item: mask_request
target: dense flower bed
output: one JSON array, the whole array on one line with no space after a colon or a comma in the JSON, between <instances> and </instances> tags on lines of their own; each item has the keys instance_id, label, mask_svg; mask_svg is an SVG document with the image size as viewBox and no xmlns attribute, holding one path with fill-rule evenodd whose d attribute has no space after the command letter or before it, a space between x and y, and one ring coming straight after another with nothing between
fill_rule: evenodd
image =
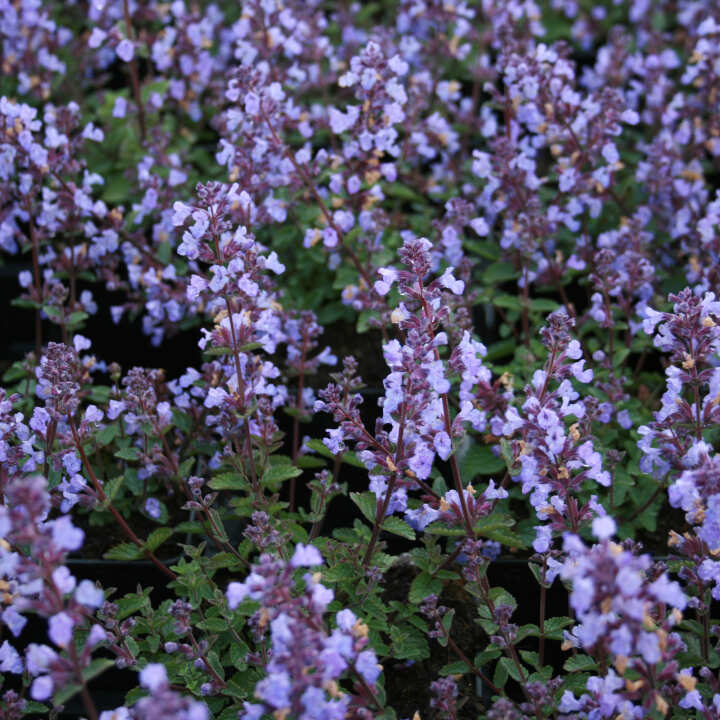
<instances>
[{"instance_id":1,"label":"dense flower bed","mask_svg":"<svg viewBox=\"0 0 720 720\"><path fill-rule=\"evenodd\" d=\"M16 336L35 339L23 358L5 356L0 402L0 718L55 716L80 699L89 719L339 720L343 718L555 718L720 718L720 659L713 601L720 600L720 129L720 5L714 0L477 0L385 0L381 2L129 0L0 0L0 251L19 273L13 312L25 313ZM81 575L94 550L132 575L132 563L152 564L158 590L118 591ZM188 352L167 360L182 371L115 362L112 324L139 349L183 341ZM122 707L107 706L98 694L106 670L114 667L133 677ZM528 567L534 584L510 591L496 580L510 560Z\"/></svg>"}]
</instances>

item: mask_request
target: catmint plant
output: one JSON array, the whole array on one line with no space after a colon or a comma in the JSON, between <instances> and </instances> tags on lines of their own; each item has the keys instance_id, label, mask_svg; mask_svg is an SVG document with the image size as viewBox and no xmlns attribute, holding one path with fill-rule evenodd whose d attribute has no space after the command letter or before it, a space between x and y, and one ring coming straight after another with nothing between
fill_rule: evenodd
<instances>
[{"instance_id":1,"label":"catmint plant","mask_svg":"<svg viewBox=\"0 0 720 720\"><path fill-rule=\"evenodd\" d=\"M720 718L719 648L720 550L719 197L720 14L714 2L524 0L356 2L245 0L240 3L139 0L0 1L0 260L6 301L0 373L0 718L40 717L325 720Z\"/></svg>"}]
</instances>

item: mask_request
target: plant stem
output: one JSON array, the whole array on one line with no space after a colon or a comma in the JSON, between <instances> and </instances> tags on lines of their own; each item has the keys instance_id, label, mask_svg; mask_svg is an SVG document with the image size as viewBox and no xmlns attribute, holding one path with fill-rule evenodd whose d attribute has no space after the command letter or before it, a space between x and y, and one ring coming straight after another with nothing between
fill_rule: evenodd
<instances>
[{"instance_id":1,"label":"plant stem","mask_svg":"<svg viewBox=\"0 0 720 720\"><path fill-rule=\"evenodd\" d=\"M527 264L523 265L523 274L524 278L522 302L522 318L523 338L525 346L529 351L530 345L529 316L529 285Z\"/></svg>"},{"instance_id":2,"label":"plant stem","mask_svg":"<svg viewBox=\"0 0 720 720\"><path fill-rule=\"evenodd\" d=\"M84 466L90 478L95 490L102 502L106 503L108 509L127 536L135 545L139 547L149 560L165 574L173 580L177 579L176 574L157 558L152 551L146 548L144 544L131 529L123 517L112 504L95 474L83 448L74 422L72 416L68 413L68 420L73 437L75 445L80 455Z\"/></svg>"},{"instance_id":3,"label":"plant stem","mask_svg":"<svg viewBox=\"0 0 720 720\"><path fill-rule=\"evenodd\" d=\"M544 660L545 640L545 626L546 604L546 580L547 556L543 554L543 564L541 578L540 607L539 616L539 633L538 667L542 669Z\"/></svg>"},{"instance_id":4,"label":"plant stem","mask_svg":"<svg viewBox=\"0 0 720 720\"><path fill-rule=\"evenodd\" d=\"M39 262L39 244L29 196L26 200L26 211L28 214L28 224L32 249L33 279L34 290L38 304L42 304L42 292ZM37 307L35 313L35 350L37 358L38 363L42 352L42 327L41 308Z\"/></svg>"},{"instance_id":5,"label":"plant stem","mask_svg":"<svg viewBox=\"0 0 720 720\"><path fill-rule=\"evenodd\" d=\"M701 649L703 659L707 662L709 661L710 641L710 605L711 601L710 592L706 590L704 599L705 603L705 611L702 618L703 630L703 635Z\"/></svg>"},{"instance_id":6,"label":"plant stem","mask_svg":"<svg viewBox=\"0 0 720 720\"><path fill-rule=\"evenodd\" d=\"M146 125L139 80L139 76L137 62L134 53L129 65L132 88L138 114L138 120L141 138L142 143L146 138ZM124 20L128 39L131 39L133 32L128 0L123 0Z\"/></svg>"},{"instance_id":7,"label":"plant stem","mask_svg":"<svg viewBox=\"0 0 720 720\"><path fill-rule=\"evenodd\" d=\"M93 701L88 690L86 682L81 669L76 649L71 640L68 649L68 653L73 664L81 689L82 700L90 720L98 720L98 713Z\"/></svg>"},{"instance_id":8,"label":"plant stem","mask_svg":"<svg viewBox=\"0 0 720 720\"><path fill-rule=\"evenodd\" d=\"M520 686L528 702L535 706L535 713L538 720L542 720L542 711L538 702L533 700L526 687L527 677L518 656L514 643L498 622L500 632L505 640L505 651L508 656L516 667L520 680ZM493 620L495 620L496 614L495 606L490 594L490 588L487 576L483 576L480 583L483 599L491 613Z\"/></svg>"},{"instance_id":9,"label":"plant stem","mask_svg":"<svg viewBox=\"0 0 720 720\"><path fill-rule=\"evenodd\" d=\"M304 327L299 373L298 378L298 385L296 403L295 409L296 413L293 419L292 458L293 465L296 465L299 448L299 431L300 415L303 407L302 398L304 388L305 370L305 364L307 352L308 340L307 333ZM289 512L294 512L295 504L296 477L290 478L289 499Z\"/></svg>"},{"instance_id":10,"label":"plant stem","mask_svg":"<svg viewBox=\"0 0 720 720\"><path fill-rule=\"evenodd\" d=\"M226 688L227 684L212 667L207 659L206 655L202 652L191 629L188 634L190 640L197 655L204 664L208 671L222 688Z\"/></svg>"},{"instance_id":11,"label":"plant stem","mask_svg":"<svg viewBox=\"0 0 720 720\"><path fill-rule=\"evenodd\" d=\"M446 632L445 636L449 646L459 659L463 662L470 668L472 673L478 677L495 693L500 696L505 696L504 691L495 686L483 672L477 668L473 664L461 649L450 636ZM438 624L442 627L442 623Z\"/></svg>"},{"instance_id":12,"label":"plant stem","mask_svg":"<svg viewBox=\"0 0 720 720\"><path fill-rule=\"evenodd\" d=\"M382 520L385 516L398 476L398 470L396 469L391 474L385 494L383 502L377 504L375 522L374 520L372 535L362 562L363 567L367 568L368 564L372 557L373 552L379 536ZM405 424L406 402L405 397L411 393L412 380L408 379L408 387L402 401L400 413L400 417L398 437L396 445L396 456L393 462L397 469L397 467L401 461L403 449L403 440Z\"/></svg>"},{"instance_id":13,"label":"plant stem","mask_svg":"<svg viewBox=\"0 0 720 720\"><path fill-rule=\"evenodd\" d=\"M313 523L309 536L309 542L315 539L319 534L322 528L327 511L327 504L325 504L322 515L318 520ZM333 475L332 486L337 483L338 476L342 461L342 457L343 453L341 452L335 457L333 469Z\"/></svg>"}]
</instances>

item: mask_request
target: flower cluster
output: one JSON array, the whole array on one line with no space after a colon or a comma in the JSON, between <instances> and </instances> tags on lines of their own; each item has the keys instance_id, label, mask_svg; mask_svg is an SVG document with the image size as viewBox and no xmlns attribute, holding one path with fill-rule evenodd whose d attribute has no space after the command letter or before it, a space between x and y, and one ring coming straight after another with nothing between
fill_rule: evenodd
<instances>
[{"instance_id":1,"label":"flower cluster","mask_svg":"<svg viewBox=\"0 0 720 720\"><path fill-rule=\"evenodd\" d=\"M296 587L293 578L298 568L315 567L323 563L322 556L314 546L298 544L289 562L267 554L262 555L244 582L232 582L227 589L228 605L233 609L248 599L261 605L250 620L257 639L269 638L265 667L266 677L255 686L255 695L262 703L245 703L242 719L256 720L269 711L308 720L318 718L371 717L367 706L376 703L374 688L381 671L375 653L368 647L368 628L350 609L343 609L335 614L336 629L328 633L324 618L334 593L320 582L320 573L304 573L301 586ZM343 691L337 682L348 674L354 679L354 693Z\"/></svg>"},{"instance_id":2,"label":"flower cluster","mask_svg":"<svg viewBox=\"0 0 720 720\"><path fill-rule=\"evenodd\" d=\"M720 200L715 169L720 152L720 13L714 0L578 2L574 0L401 0L383 3L257 0L232 3L144 0L0 0L3 83L0 101L0 250L3 268L17 277L0 370L0 671L9 678L0 700L2 718L59 711L77 695L91 720L160 718L274 720L391 717L571 718L720 717L719 642L711 608L720 597ZM165 581L145 588L118 575L117 590L105 592L74 564L97 548L108 562L136 563ZM120 708L94 707L103 669L139 670ZM519 577L506 562L536 576L536 594ZM420 690L406 693L402 673L412 674Z\"/></svg>"},{"instance_id":3,"label":"flower cluster","mask_svg":"<svg viewBox=\"0 0 720 720\"><path fill-rule=\"evenodd\" d=\"M54 692L68 683L77 682L90 662L93 650L106 639L106 633L100 624L93 622L93 613L104 601L104 592L89 580L78 581L65 564L68 553L78 551L83 544L84 534L66 514L49 520L50 498L45 479L38 475L12 481L4 490L8 505L0 505L0 581L7 601L1 616L3 624L15 638L19 637L27 622L24 613L33 612L47 619L47 633L52 645L30 643L25 651L24 660L9 641L5 640L0 647L0 666L5 673L21 674L25 671L33 678L30 694L34 700L47 700ZM73 638L76 628L90 628L86 639L78 653Z\"/></svg>"}]
</instances>

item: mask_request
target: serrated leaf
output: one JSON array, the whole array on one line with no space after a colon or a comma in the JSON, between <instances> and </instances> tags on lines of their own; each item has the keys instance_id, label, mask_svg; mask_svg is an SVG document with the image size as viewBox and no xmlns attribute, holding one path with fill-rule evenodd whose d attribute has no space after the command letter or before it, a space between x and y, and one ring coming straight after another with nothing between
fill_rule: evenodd
<instances>
[{"instance_id":1,"label":"serrated leaf","mask_svg":"<svg viewBox=\"0 0 720 720\"><path fill-rule=\"evenodd\" d=\"M262 478L262 483L275 483L284 481L298 476L302 474L302 470L292 465L286 464L280 465L270 465L264 472Z\"/></svg>"},{"instance_id":2,"label":"serrated leaf","mask_svg":"<svg viewBox=\"0 0 720 720\"><path fill-rule=\"evenodd\" d=\"M360 493L350 493L350 498L360 509L365 518L374 524L377 514L377 499L374 493L370 492Z\"/></svg>"},{"instance_id":3,"label":"serrated leaf","mask_svg":"<svg viewBox=\"0 0 720 720\"><path fill-rule=\"evenodd\" d=\"M209 487L215 490L241 490L246 488L247 484L244 478L239 473L223 473L213 477L208 483Z\"/></svg>"},{"instance_id":4,"label":"serrated leaf","mask_svg":"<svg viewBox=\"0 0 720 720\"><path fill-rule=\"evenodd\" d=\"M420 196L411 188L398 182L390 182L383 185L384 190L387 195L393 196L403 200L410 200L421 201L424 199Z\"/></svg>"},{"instance_id":5,"label":"serrated leaf","mask_svg":"<svg viewBox=\"0 0 720 720\"><path fill-rule=\"evenodd\" d=\"M502 662L498 662L495 667L495 670L493 678L493 684L500 689L504 688L508 678L508 673L506 667Z\"/></svg>"},{"instance_id":6,"label":"serrated leaf","mask_svg":"<svg viewBox=\"0 0 720 720\"><path fill-rule=\"evenodd\" d=\"M43 716L47 716L48 712L48 707L39 702L33 701L26 701L23 712L24 715L35 715L39 717Z\"/></svg>"},{"instance_id":7,"label":"serrated leaf","mask_svg":"<svg viewBox=\"0 0 720 720\"><path fill-rule=\"evenodd\" d=\"M485 284L491 286L519 277L519 271L512 265L502 262L495 262L488 266L483 273L483 279Z\"/></svg>"},{"instance_id":8,"label":"serrated leaf","mask_svg":"<svg viewBox=\"0 0 720 720\"><path fill-rule=\"evenodd\" d=\"M520 300L517 296L506 294L501 294L492 298L493 305L505 309L521 311L523 306Z\"/></svg>"},{"instance_id":9,"label":"serrated leaf","mask_svg":"<svg viewBox=\"0 0 720 720\"><path fill-rule=\"evenodd\" d=\"M148 605L149 601L147 596L143 594L136 594L127 595L115 601L118 607L117 619L122 620L135 613L143 607ZM146 588L146 592L150 589Z\"/></svg>"},{"instance_id":10,"label":"serrated leaf","mask_svg":"<svg viewBox=\"0 0 720 720\"><path fill-rule=\"evenodd\" d=\"M158 245L156 252L156 256L165 266L171 263L173 253L169 242L163 242Z\"/></svg>"},{"instance_id":11,"label":"serrated leaf","mask_svg":"<svg viewBox=\"0 0 720 720\"><path fill-rule=\"evenodd\" d=\"M435 578L428 572L422 572L414 578L410 586L409 597L410 602L414 604L419 604L427 597L432 594L439 596L442 591L443 585L439 579Z\"/></svg>"},{"instance_id":12,"label":"serrated leaf","mask_svg":"<svg viewBox=\"0 0 720 720\"><path fill-rule=\"evenodd\" d=\"M400 628L393 626L390 633L393 645L393 657L397 659L403 659L419 661L424 659L430 656L429 646L424 635L414 628Z\"/></svg>"},{"instance_id":13,"label":"serrated leaf","mask_svg":"<svg viewBox=\"0 0 720 720\"><path fill-rule=\"evenodd\" d=\"M382 530L398 535L412 541L415 540L415 531L402 519L396 516L390 516L385 518L381 526Z\"/></svg>"},{"instance_id":14,"label":"serrated leaf","mask_svg":"<svg viewBox=\"0 0 720 720\"><path fill-rule=\"evenodd\" d=\"M104 484L104 489L107 499L102 504L103 507L107 508L110 503L116 498L122 486L124 479L125 478L121 475L111 479Z\"/></svg>"},{"instance_id":15,"label":"serrated leaf","mask_svg":"<svg viewBox=\"0 0 720 720\"><path fill-rule=\"evenodd\" d=\"M95 435L95 439L98 445L102 447L107 445L113 441L120 433L120 428L117 423L113 423L106 426Z\"/></svg>"},{"instance_id":16,"label":"serrated leaf","mask_svg":"<svg viewBox=\"0 0 720 720\"><path fill-rule=\"evenodd\" d=\"M211 519L212 519L212 523L218 538L221 542L225 543L229 542L229 538L226 532L224 523L218 511L211 507L208 512Z\"/></svg>"},{"instance_id":17,"label":"serrated leaf","mask_svg":"<svg viewBox=\"0 0 720 720\"><path fill-rule=\"evenodd\" d=\"M525 548L526 544L519 535L509 529L514 525L514 521L510 516L496 512L489 516L480 520L475 524L474 529L477 534L510 547Z\"/></svg>"},{"instance_id":18,"label":"serrated leaf","mask_svg":"<svg viewBox=\"0 0 720 720\"><path fill-rule=\"evenodd\" d=\"M544 633L546 638L559 641L563 640L563 629L573 625L574 622L572 618L566 617L558 616L546 619L544 626Z\"/></svg>"},{"instance_id":19,"label":"serrated leaf","mask_svg":"<svg viewBox=\"0 0 720 720\"><path fill-rule=\"evenodd\" d=\"M568 658L564 664L564 669L569 672L585 672L597 669L597 663L588 656L586 655L579 654L575 656Z\"/></svg>"},{"instance_id":20,"label":"serrated leaf","mask_svg":"<svg viewBox=\"0 0 720 720\"><path fill-rule=\"evenodd\" d=\"M500 656L502 651L497 647L491 647L475 655L474 662L475 666L481 667L490 661L495 659Z\"/></svg>"},{"instance_id":21,"label":"serrated leaf","mask_svg":"<svg viewBox=\"0 0 720 720\"><path fill-rule=\"evenodd\" d=\"M114 560L129 561L138 559L143 557L143 552L138 546L133 543L128 542L119 544L111 548L104 553L103 557L107 559Z\"/></svg>"},{"instance_id":22,"label":"serrated leaf","mask_svg":"<svg viewBox=\"0 0 720 720\"><path fill-rule=\"evenodd\" d=\"M140 453L138 449L134 447L129 447L118 450L114 454L115 457L125 460L130 461L138 460L140 456Z\"/></svg>"},{"instance_id":23,"label":"serrated leaf","mask_svg":"<svg viewBox=\"0 0 720 720\"><path fill-rule=\"evenodd\" d=\"M305 442L305 445L322 456L332 459L336 456L327 448L321 440L317 439L311 439ZM347 451L342 453L342 462L353 466L365 469L365 465L359 460L354 452Z\"/></svg>"},{"instance_id":24,"label":"serrated leaf","mask_svg":"<svg viewBox=\"0 0 720 720\"><path fill-rule=\"evenodd\" d=\"M516 341L513 338L496 342L489 346L484 360L488 362L494 361L512 355L517 345Z\"/></svg>"},{"instance_id":25,"label":"serrated leaf","mask_svg":"<svg viewBox=\"0 0 720 720\"><path fill-rule=\"evenodd\" d=\"M347 563L339 563L330 567L323 571L322 576L324 582L332 583L352 580L356 577L356 573L351 564Z\"/></svg>"},{"instance_id":26,"label":"serrated leaf","mask_svg":"<svg viewBox=\"0 0 720 720\"><path fill-rule=\"evenodd\" d=\"M37 302L29 299L19 298L15 298L10 301L11 306L17 307L25 309L36 309L40 307L40 304Z\"/></svg>"},{"instance_id":27,"label":"serrated leaf","mask_svg":"<svg viewBox=\"0 0 720 720\"><path fill-rule=\"evenodd\" d=\"M314 468L325 467L327 464L325 460L308 455L302 455L297 458L297 466L301 468Z\"/></svg>"},{"instance_id":28,"label":"serrated leaf","mask_svg":"<svg viewBox=\"0 0 720 720\"><path fill-rule=\"evenodd\" d=\"M450 537L464 537L466 533L465 529L458 527L448 527L442 523L438 522L434 522L424 527L424 533L431 535L434 535Z\"/></svg>"},{"instance_id":29,"label":"serrated leaf","mask_svg":"<svg viewBox=\"0 0 720 720\"><path fill-rule=\"evenodd\" d=\"M198 628L212 632L222 632L228 629L227 623L219 618L206 618L205 620L195 623Z\"/></svg>"},{"instance_id":30,"label":"serrated leaf","mask_svg":"<svg viewBox=\"0 0 720 720\"><path fill-rule=\"evenodd\" d=\"M519 653L522 659L533 668L537 668L539 664L539 655L537 652L526 650L519 650Z\"/></svg>"},{"instance_id":31,"label":"serrated leaf","mask_svg":"<svg viewBox=\"0 0 720 720\"><path fill-rule=\"evenodd\" d=\"M536 298L530 300L530 309L534 311L546 313L552 312L561 306L557 302L546 298Z\"/></svg>"},{"instance_id":32,"label":"serrated leaf","mask_svg":"<svg viewBox=\"0 0 720 720\"><path fill-rule=\"evenodd\" d=\"M70 314L68 321L68 325L75 326L80 324L87 320L89 316L87 312L81 311L75 311Z\"/></svg>"},{"instance_id":33,"label":"serrated leaf","mask_svg":"<svg viewBox=\"0 0 720 720\"><path fill-rule=\"evenodd\" d=\"M173 534L174 530L172 528L164 527L156 529L150 534L145 542L145 546L148 550L153 551L161 545Z\"/></svg>"},{"instance_id":34,"label":"serrated leaf","mask_svg":"<svg viewBox=\"0 0 720 720\"><path fill-rule=\"evenodd\" d=\"M485 445L474 444L469 446L467 450L459 454L458 458L461 476L466 483L471 481L479 475L491 475L506 470L504 458L495 456L491 449Z\"/></svg>"},{"instance_id":35,"label":"serrated leaf","mask_svg":"<svg viewBox=\"0 0 720 720\"><path fill-rule=\"evenodd\" d=\"M450 636L450 632L455 613L455 609L449 608L443 617L441 622L445 632L437 638L441 647L447 647Z\"/></svg>"},{"instance_id":36,"label":"serrated leaf","mask_svg":"<svg viewBox=\"0 0 720 720\"><path fill-rule=\"evenodd\" d=\"M442 676L461 675L470 672L470 668L465 662L459 661L446 664L440 668L439 675Z\"/></svg>"},{"instance_id":37,"label":"serrated leaf","mask_svg":"<svg viewBox=\"0 0 720 720\"><path fill-rule=\"evenodd\" d=\"M521 676L520 671L518 667L511 659L507 657L502 657L498 662L505 667L504 668L508 675L518 682L521 682Z\"/></svg>"}]
</instances>

